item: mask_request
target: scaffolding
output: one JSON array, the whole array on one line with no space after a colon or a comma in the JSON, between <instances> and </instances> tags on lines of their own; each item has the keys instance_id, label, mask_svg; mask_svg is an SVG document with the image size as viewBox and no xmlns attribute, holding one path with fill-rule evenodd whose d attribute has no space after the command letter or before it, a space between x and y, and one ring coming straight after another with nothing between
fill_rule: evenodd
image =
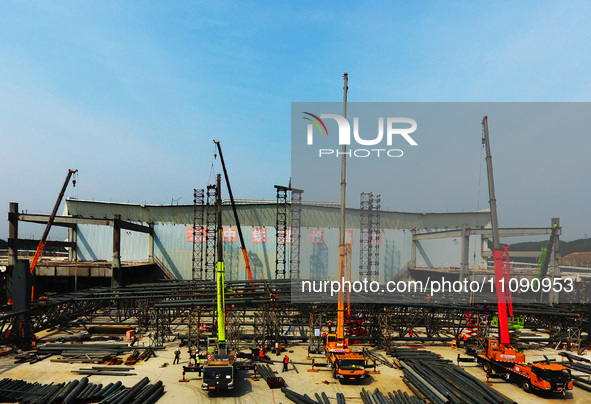
<instances>
[{"instance_id":1,"label":"scaffolding","mask_svg":"<svg viewBox=\"0 0 591 404\"><path fill-rule=\"evenodd\" d=\"M195 351L199 351L200 325L200 312L199 308L194 305L192 305L189 310L188 327L188 345L190 349L195 348Z\"/></svg>"},{"instance_id":2,"label":"scaffolding","mask_svg":"<svg viewBox=\"0 0 591 404\"><path fill-rule=\"evenodd\" d=\"M201 190L194 189L193 229L192 236L192 280L198 280L202 279L203 271L203 259L202 255L203 249L204 206L204 189L199 189Z\"/></svg>"},{"instance_id":3,"label":"scaffolding","mask_svg":"<svg viewBox=\"0 0 591 404\"><path fill-rule=\"evenodd\" d=\"M287 226L287 211L288 207L287 203L288 199L289 188L283 186L275 185L277 197L276 224L275 228L276 234L276 279L285 279L286 273L286 245L288 241Z\"/></svg>"},{"instance_id":4,"label":"scaffolding","mask_svg":"<svg viewBox=\"0 0 591 404\"><path fill-rule=\"evenodd\" d=\"M380 219L381 200L380 195L373 196L373 193L361 193L361 197L360 208L361 212L360 219L360 255L359 276L360 280L379 281L379 249L381 242Z\"/></svg>"},{"instance_id":5,"label":"scaffolding","mask_svg":"<svg viewBox=\"0 0 591 404\"><path fill-rule=\"evenodd\" d=\"M241 350L241 336L243 325L247 324L246 315L247 317L246 309L243 307L232 307L228 309L226 317L226 325L227 329L226 336L226 341L228 346L231 351L237 352Z\"/></svg>"},{"instance_id":6,"label":"scaffolding","mask_svg":"<svg viewBox=\"0 0 591 404\"><path fill-rule=\"evenodd\" d=\"M216 258L217 244L217 215L216 208L218 188L214 185L208 185L207 188L206 224L205 233L205 260L204 271L205 273L203 279L208 280L215 280L215 272L217 257Z\"/></svg>"}]
</instances>

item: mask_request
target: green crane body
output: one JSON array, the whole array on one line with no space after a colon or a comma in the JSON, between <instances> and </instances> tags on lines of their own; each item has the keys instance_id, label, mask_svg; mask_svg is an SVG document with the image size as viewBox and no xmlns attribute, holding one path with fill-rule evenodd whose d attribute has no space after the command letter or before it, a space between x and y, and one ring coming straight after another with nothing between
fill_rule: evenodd
<instances>
[{"instance_id":1,"label":"green crane body","mask_svg":"<svg viewBox=\"0 0 591 404\"><path fill-rule=\"evenodd\" d=\"M226 339L225 335L226 331L225 316L225 307L224 284L225 284L224 277L224 262L219 260L218 261L216 267L217 295L217 305L218 327L218 347L222 349L225 345Z\"/></svg>"}]
</instances>

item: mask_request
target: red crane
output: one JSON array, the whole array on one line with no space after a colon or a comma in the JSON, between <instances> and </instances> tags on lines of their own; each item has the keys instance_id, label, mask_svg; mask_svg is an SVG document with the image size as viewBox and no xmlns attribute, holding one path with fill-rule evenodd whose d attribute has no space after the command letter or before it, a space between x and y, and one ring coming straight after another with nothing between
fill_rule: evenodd
<instances>
[{"instance_id":1,"label":"red crane","mask_svg":"<svg viewBox=\"0 0 591 404\"><path fill-rule=\"evenodd\" d=\"M500 344L510 346L510 342L508 322L508 315L513 318L512 300L509 287L510 271L508 246L501 247L500 240L494 184L493 172L488 129L488 117L484 116L482 121L483 129L483 135L482 142L485 146L486 150L486 158L488 178L489 194L493 239L493 256L495 271L495 286L497 298L498 310L499 336Z\"/></svg>"}]
</instances>

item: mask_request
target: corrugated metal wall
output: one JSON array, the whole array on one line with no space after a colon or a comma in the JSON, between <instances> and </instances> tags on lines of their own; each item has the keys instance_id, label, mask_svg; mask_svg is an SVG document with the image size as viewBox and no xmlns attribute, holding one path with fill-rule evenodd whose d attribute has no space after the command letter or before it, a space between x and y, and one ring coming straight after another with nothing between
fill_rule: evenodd
<instances>
[{"instance_id":1,"label":"corrugated metal wall","mask_svg":"<svg viewBox=\"0 0 591 404\"><path fill-rule=\"evenodd\" d=\"M159 207L142 207L138 205L110 204L69 200L67 207L69 213L85 217L111 217L115 214L121 214L123 220L146 223L154 221L154 254L179 278L192 279L192 253L193 243L187 235L191 230L186 229L192 225L192 208L171 206ZM438 229L459 227L463 222L473 227L487 225L489 216L488 212L440 214L412 214L393 212L381 212L382 238L380 248L380 280L391 280L411 259L411 229ZM303 212L301 235L300 253L300 273L302 278L326 279L336 279L338 272L338 207L306 206ZM256 279L274 278L276 266L275 204L240 205L240 220L246 223L242 228L253 274ZM417 243L417 265L431 267L456 267L460 265L461 239L441 239L437 240L424 240ZM112 260L112 228L107 226L79 225L78 230L78 259L83 260ZM149 249L149 235L121 229L121 261L144 261L148 259ZM224 260L226 265L227 279L246 279L245 268L238 237L232 242L224 242ZM359 210L350 210L348 214L348 223L353 232L352 257L352 280L359 279L359 229L353 229L358 223ZM480 237L470 237L470 258L475 250L477 254L475 262L480 262ZM266 230L266 242L254 242L253 230ZM229 228L234 222L229 207L224 206L224 220L228 220ZM310 237L319 230L324 234L323 242L313 241ZM289 261L290 245L286 244L287 268L289 273ZM149 216L149 212L157 212L156 217Z\"/></svg>"}]
</instances>

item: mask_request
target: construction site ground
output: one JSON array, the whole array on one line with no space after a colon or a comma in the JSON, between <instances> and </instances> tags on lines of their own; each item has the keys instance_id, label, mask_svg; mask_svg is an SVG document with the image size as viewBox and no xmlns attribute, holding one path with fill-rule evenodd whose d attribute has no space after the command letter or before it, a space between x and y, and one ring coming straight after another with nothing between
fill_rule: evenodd
<instances>
[{"instance_id":1,"label":"construction site ground","mask_svg":"<svg viewBox=\"0 0 591 404\"><path fill-rule=\"evenodd\" d=\"M187 382L182 382L182 366L189 363L187 348L183 346L180 364L173 364L174 352L179 343L166 343L165 349L156 350L157 357L153 357L146 362L140 361L133 366L135 375L121 377L115 376L95 375L89 376L90 382L107 384L121 380L124 385L130 387L146 376L153 383L160 380L164 383L166 393L158 402L163 403L261 403L291 403L279 389L271 389L261 377L257 381L253 380L253 371L239 370L235 391L216 394L209 394L201 389L201 380L196 373L186 373ZM325 392L332 402L336 403L336 393L343 393L347 403L362 403L360 392L362 388L371 391L378 389L385 393L399 389L412 394L401 378L403 374L402 370L381 365L377 369L379 373L373 373L363 382L356 384L341 383L332 378L330 369L318 367L317 371L311 372L310 360L307 359L307 346L304 344L288 345L286 352L297 368L297 373L290 364L288 372L282 373L282 363L283 353L278 356L269 352L270 359L277 361L270 366L285 380L286 387L301 394L306 393L313 397L315 393ZM0 357L0 379L9 378L44 384L66 382L84 377L73 372L79 369L95 365L90 364L51 362L51 358L32 364L27 363L15 364L14 355ZM558 403L581 404L591 402L591 394L576 387L565 396L539 393L527 393L517 386L499 379L491 379L493 387L519 403ZM427 343L421 349L429 350L455 362L458 353L463 353L463 349L454 349L447 345ZM545 355L560 362L564 359L558 355L559 351L549 348L526 351L528 361L543 360ZM485 382L485 372L475 363L465 363L461 367ZM313 355L317 363L325 362L323 354ZM391 360L384 351L380 353Z\"/></svg>"}]
</instances>

